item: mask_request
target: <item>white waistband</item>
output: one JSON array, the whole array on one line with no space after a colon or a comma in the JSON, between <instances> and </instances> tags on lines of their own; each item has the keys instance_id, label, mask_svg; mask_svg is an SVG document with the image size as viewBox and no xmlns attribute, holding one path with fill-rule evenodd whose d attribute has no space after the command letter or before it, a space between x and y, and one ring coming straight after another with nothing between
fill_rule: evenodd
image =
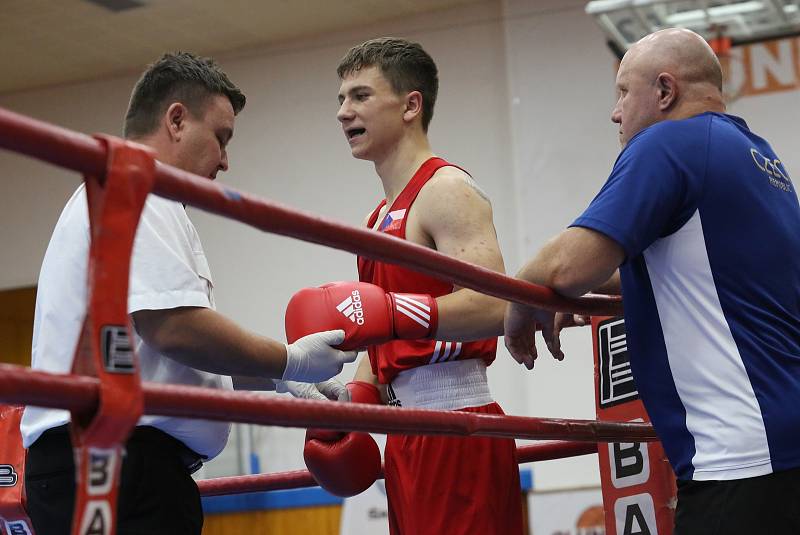
<instances>
[{"instance_id":1,"label":"white waistband","mask_svg":"<svg viewBox=\"0 0 800 535\"><path fill-rule=\"evenodd\" d=\"M441 362L401 371L389 386L389 404L409 408L420 408L446 410L453 410L486 405L493 402L487 380L485 362L481 359L469 359L465 360Z\"/></svg>"}]
</instances>

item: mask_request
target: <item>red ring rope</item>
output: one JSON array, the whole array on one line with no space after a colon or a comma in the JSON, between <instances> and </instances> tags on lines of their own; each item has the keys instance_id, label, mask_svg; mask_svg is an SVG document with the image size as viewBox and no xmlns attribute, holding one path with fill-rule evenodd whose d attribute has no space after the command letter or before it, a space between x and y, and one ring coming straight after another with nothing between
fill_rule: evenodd
<instances>
[{"instance_id":1,"label":"red ring rope","mask_svg":"<svg viewBox=\"0 0 800 535\"><path fill-rule=\"evenodd\" d=\"M357 228L296 210L265 200L161 163L156 161L156 180L153 192L170 199L187 203L204 210L234 219L262 230L328 246L399 265L499 298L554 310L593 315L620 315L622 308L620 296L590 296L574 299L563 297L548 288L528 283L445 255L417 244L363 228ZM106 149L99 141L88 136L14 113L0 108L0 146L80 172L100 176L105 172Z\"/></svg>"},{"instance_id":2,"label":"red ring rope","mask_svg":"<svg viewBox=\"0 0 800 535\"><path fill-rule=\"evenodd\" d=\"M543 418L398 408L393 407L306 400L271 398L252 393L143 382L144 410L146 414L291 427L316 427L328 429L382 433L502 437L538 440L619 441L632 442L657 440L650 424ZM0 402L67 409L82 412L92 409L98 402L99 381L95 378L68 374L53 374L13 365L0 365Z\"/></svg>"},{"instance_id":3,"label":"red ring rope","mask_svg":"<svg viewBox=\"0 0 800 535\"><path fill-rule=\"evenodd\" d=\"M650 424L570 420L407 409L311 401L271 399L252 394L172 385L142 384L145 413L293 427L308 427L388 433L489 436L537 439L569 439L592 442L557 442L519 448L520 462L580 455L598 451L596 441L650 441L656 438ZM504 299L551 309L586 314L616 315L622 311L620 296L588 296L577 299L565 298L544 287L533 285L450 257L418 245L366 229L355 228L279 205L157 162L153 193L235 219L260 229L360 254L378 260L390 262ZM90 175L104 176L108 155L105 145L88 136L0 109L0 146ZM67 409L92 415L99 403L99 380L91 377L51 374L14 366L0 365L1 401ZM316 485L306 470L242 478L223 478L200 483L206 495Z\"/></svg>"},{"instance_id":4,"label":"red ring rope","mask_svg":"<svg viewBox=\"0 0 800 535\"><path fill-rule=\"evenodd\" d=\"M275 473L240 476L223 477L196 481L202 496L213 496L314 487L318 485L311 475L307 470L298 470ZM565 458L597 453L597 444L586 442L557 441L517 447L517 459L520 464L531 462Z\"/></svg>"}]
</instances>

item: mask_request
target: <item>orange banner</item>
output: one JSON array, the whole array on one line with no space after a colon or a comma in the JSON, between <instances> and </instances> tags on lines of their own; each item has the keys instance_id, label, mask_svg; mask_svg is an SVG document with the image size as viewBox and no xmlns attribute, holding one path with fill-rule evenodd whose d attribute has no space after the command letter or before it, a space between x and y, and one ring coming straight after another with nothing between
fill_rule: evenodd
<instances>
[{"instance_id":1,"label":"orange banner","mask_svg":"<svg viewBox=\"0 0 800 535\"><path fill-rule=\"evenodd\" d=\"M734 46L728 55L721 58L726 77L725 84L725 92L736 97L760 95L775 92L800 90L800 38L795 37L774 40L746 45Z\"/></svg>"}]
</instances>

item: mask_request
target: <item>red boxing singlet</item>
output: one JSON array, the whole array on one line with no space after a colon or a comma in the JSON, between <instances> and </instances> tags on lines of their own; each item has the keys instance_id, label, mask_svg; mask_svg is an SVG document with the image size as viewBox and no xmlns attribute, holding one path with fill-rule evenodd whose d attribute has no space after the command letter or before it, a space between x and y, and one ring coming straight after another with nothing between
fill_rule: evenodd
<instances>
[{"instance_id":1,"label":"red boxing singlet","mask_svg":"<svg viewBox=\"0 0 800 535\"><path fill-rule=\"evenodd\" d=\"M367 348L372 369L381 384L389 384L400 371L439 362L477 358L482 358L488 366L496 357L497 337L465 343L434 340L397 340ZM438 297L453 292L453 284L395 265L376 261L358 256L359 280L381 286L386 292L420 293ZM386 213L377 230L406 240L406 226L407 216L420 190L439 168L454 165L434 156L423 163ZM381 209L387 202L384 198L368 219L368 227L373 229Z\"/></svg>"}]
</instances>

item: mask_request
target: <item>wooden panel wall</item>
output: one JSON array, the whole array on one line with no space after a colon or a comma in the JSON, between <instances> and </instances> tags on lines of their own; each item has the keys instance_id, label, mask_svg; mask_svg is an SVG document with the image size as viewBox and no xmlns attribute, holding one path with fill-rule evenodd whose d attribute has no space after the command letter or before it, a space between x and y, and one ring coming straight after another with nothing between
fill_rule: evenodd
<instances>
[{"instance_id":1,"label":"wooden panel wall","mask_svg":"<svg viewBox=\"0 0 800 535\"><path fill-rule=\"evenodd\" d=\"M236 534L259 535L339 535L339 530L341 515L341 506L337 505L234 513L212 514L206 515L203 530L203 535L229 535ZM522 493L524 533L528 533L528 518L527 493Z\"/></svg>"},{"instance_id":2,"label":"wooden panel wall","mask_svg":"<svg viewBox=\"0 0 800 535\"><path fill-rule=\"evenodd\" d=\"M33 322L36 294L36 286L16 289L6 290L0 290L0 362L29 366L31 361L31 343L33 328Z\"/></svg>"},{"instance_id":3,"label":"wooden panel wall","mask_svg":"<svg viewBox=\"0 0 800 535\"><path fill-rule=\"evenodd\" d=\"M339 535L341 512L341 505L324 506L235 513L229 513L206 515L203 530L203 535L230 535L235 534L258 535Z\"/></svg>"}]
</instances>

